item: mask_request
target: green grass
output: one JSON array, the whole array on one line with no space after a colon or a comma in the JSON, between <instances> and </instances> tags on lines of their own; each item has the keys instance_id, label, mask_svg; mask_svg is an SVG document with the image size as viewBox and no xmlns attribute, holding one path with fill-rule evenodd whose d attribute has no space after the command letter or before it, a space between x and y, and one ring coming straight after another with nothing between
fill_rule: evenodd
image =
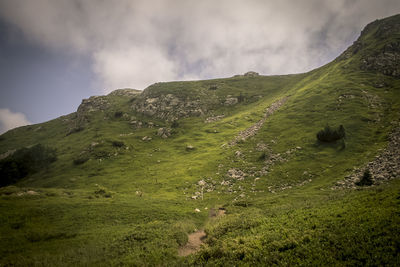
<instances>
[{"instance_id":1,"label":"green grass","mask_svg":"<svg viewBox=\"0 0 400 267\"><path fill-rule=\"evenodd\" d=\"M400 102L400 81L393 77L359 70L359 63L362 56L383 46L374 37L375 25L360 39L367 44L365 49L349 58L340 58L320 68L305 74L277 76L239 77L201 81L158 83L149 87L142 95L131 97L112 95L104 97L110 104L109 109L89 113L81 131L66 135L76 124L74 113L39 125L26 126L4 133L0 139L0 152L40 144L56 149L58 159L46 169L28 176L12 186L0 188L0 265L40 266L111 265L155 266L210 265L399 265L399 211L400 183L396 179L383 185L357 190L331 190L332 186L351 172L374 158L387 144L387 138L399 116ZM164 140L156 134L159 127L171 127L171 122L135 113L131 103L145 96L153 97L170 93L187 100L199 100L210 111L207 116L182 118L170 137ZM288 101L270 117L256 135L232 147L227 145L236 135L261 119L266 108L281 97L288 97ZM178 257L177 248L185 243L187 234L204 227L208 235L205 246L198 254L183 258ZM345 144L319 144L315 135L328 124L334 127L344 125L346 132ZM228 179L227 173L232 167L248 174L243 181L232 181L231 191L220 183ZM190 198L202 189L197 183L204 179L215 188L210 192L204 191L204 200ZM208 220L209 209L224 206L228 215L214 220ZM221 105L228 95L244 97L244 101L234 106ZM282 159L270 166L267 173L260 173L266 165L266 160L279 154ZM129 123L132 117L145 124L151 122L158 126L134 128ZM226 115L220 121L203 123L208 115ZM387 86L383 88L374 88L375 81L383 81ZM73 161L83 157L89 159L78 165ZM269 146L264 152L256 149L261 144ZM384 43L394 41L399 36L390 36ZM151 137L152 141L142 141L145 136ZM208 90L215 83L217 90ZM236 150L242 152L240 157L235 155ZM195 149L186 150L189 144Z\"/></svg>"}]
</instances>

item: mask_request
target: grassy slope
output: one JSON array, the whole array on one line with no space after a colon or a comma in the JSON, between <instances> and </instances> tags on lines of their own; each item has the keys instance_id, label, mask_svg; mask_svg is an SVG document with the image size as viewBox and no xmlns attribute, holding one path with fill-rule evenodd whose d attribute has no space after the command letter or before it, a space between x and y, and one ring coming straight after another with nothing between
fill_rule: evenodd
<instances>
[{"instance_id":1,"label":"grassy slope","mask_svg":"<svg viewBox=\"0 0 400 267\"><path fill-rule=\"evenodd\" d=\"M181 119L171 138L163 139L155 135L156 128L132 129L127 120L112 116L117 111L123 111L143 121L151 121L161 126L169 126L166 122L144 117L131 111L129 99L118 96L109 97L113 107L103 113L92 114L91 122L83 131L66 136L69 124L61 118L39 125L23 127L1 135L0 152L39 143L57 148L59 159L49 169L26 178L13 187L1 188L0 207L1 264L39 265L110 264L165 265L178 264L229 264L241 259L243 264L336 264L343 262L350 264L395 264L399 262L399 202L400 183L396 180L378 187L354 191L330 189L335 181L343 179L352 169L374 158L379 148L385 147L392 120L398 120L400 104L400 80L379 74L360 71L358 66L361 55L357 54L349 59L337 60L308 74L249 78L234 78L206 81L163 83L152 86L149 93L156 95L160 92L207 98L209 84L219 84L215 93L220 97L244 95L248 101L233 107L216 106L214 114L225 114L225 119L205 125L204 118ZM253 176L234 184L235 192L227 192L220 182L225 179L227 170L234 167L247 172L260 170L264 166L255 147L261 142L269 145L274 153L282 153L298 146L302 148L287 157L288 161L275 164L267 175L261 175L255 186ZM226 206L227 216L205 225L208 238L206 247L197 255L182 259L177 257L177 247L186 241L184 234L204 225L208 212L204 208ZM237 133L258 121L266 107L283 96L290 96L288 102L268 120L256 136L232 148L221 146L233 139ZM344 124L347 133L346 148L316 145L314 134L328 123L334 125ZM84 150L89 148L92 142L100 142L93 153L108 153L113 155L101 161L93 157L85 163L77 166L71 162ZM209 177L216 182L216 191L205 193L204 200L187 200L198 189L196 182ZM36 190L40 195L5 194L28 189ZM106 198L94 192L101 187L113 197ZM124 141L125 148L116 148L110 143L115 140ZM376 88L372 85L377 80L386 82L387 88ZM368 99L374 94L380 105L371 106ZM337 98L342 94L355 96L339 103ZM382 44L370 41L368 50ZM151 136L153 141L142 142L142 136ZM185 151L188 144L195 146L195 151ZM238 149L243 155L240 159L233 155ZM297 186L310 178L311 182ZM195 208L201 209L200 213L193 212ZM374 40L367 36L365 41Z\"/></svg>"}]
</instances>

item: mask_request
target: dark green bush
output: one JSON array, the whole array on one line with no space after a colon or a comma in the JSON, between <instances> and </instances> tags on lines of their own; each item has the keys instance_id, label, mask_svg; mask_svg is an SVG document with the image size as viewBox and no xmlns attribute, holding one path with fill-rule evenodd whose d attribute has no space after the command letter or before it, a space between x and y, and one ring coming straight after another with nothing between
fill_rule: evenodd
<instances>
[{"instance_id":1,"label":"dark green bush","mask_svg":"<svg viewBox=\"0 0 400 267\"><path fill-rule=\"evenodd\" d=\"M171 125L171 128L175 128L179 127L179 125L178 121L174 120Z\"/></svg>"},{"instance_id":2,"label":"dark green bush","mask_svg":"<svg viewBox=\"0 0 400 267\"><path fill-rule=\"evenodd\" d=\"M238 97L238 102L241 103L245 101L245 96L241 95L243 94L241 92L240 95Z\"/></svg>"},{"instance_id":3,"label":"dark green bush","mask_svg":"<svg viewBox=\"0 0 400 267\"><path fill-rule=\"evenodd\" d=\"M263 152L258 158L258 160L263 161L267 159L268 155L267 156L266 152Z\"/></svg>"},{"instance_id":4,"label":"dark green bush","mask_svg":"<svg viewBox=\"0 0 400 267\"><path fill-rule=\"evenodd\" d=\"M345 138L345 130L342 124L337 129L333 129L328 125L322 130L317 133L317 139L321 142L326 142L328 143L335 142L338 140Z\"/></svg>"},{"instance_id":5,"label":"dark green bush","mask_svg":"<svg viewBox=\"0 0 400 267\"><path fill-rule=\"evenodd\" d=\"M112 145L115 147L123 147L125 145L124 142L120 141L112 141Z\"/></svg>"},{"instance_id":6,"label":"dark green bush","mask_svg":"<svg viewBox=\"0 0 400 267\"><path fill-rule=\"evenodd\" d=\"M123 112L122 111L118 111L114 113L114 117L117 118L121 118L123 116Z\"/></svg>"},{"instance_id":7,"label":"dark green bush","mask_svg":"<svg viewBox=\"0 0 400 267\"><path fill-rule=\"evenodd\" d=\"M89 160L89 157L85 156L81 156L73 160L74 165L80 165L84 163Z\"/></svg>"},{"instance_id":8,"label":"dark green bush","mask_svg":"<svg viewBox=\"0 0 400 267\"><path fill-rule=\"evenodd\" d=\"M9 185L15 183L19 180L30 174L32 174L41 170L48 167L51 163L57 160L56 150L51 148L46 147L40 144L38 144L29 148L24 148L18 149L15 153L8 157L0 161L0 186L4 186Z\"/></svg>"},{"instance_id":9,"label":"dark green bush","mask_svg":"<svg viewBox=\"0 0 400 267\"><path fill-rule=\"evenodd\" d=\"M369 186L373 184L372 176L369 170L370 169L366 169L363 174L362 178L356 183L356 185L361 186Z\"/></svg>"}]
</instances>

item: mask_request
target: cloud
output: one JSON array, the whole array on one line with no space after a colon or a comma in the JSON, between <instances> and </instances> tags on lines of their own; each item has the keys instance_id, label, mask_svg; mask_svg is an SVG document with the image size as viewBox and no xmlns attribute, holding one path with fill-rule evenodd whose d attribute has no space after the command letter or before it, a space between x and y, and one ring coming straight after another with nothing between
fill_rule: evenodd
<instances>
[{"instance_id":1,"label":"cloud","mask_svg":"<svg viewBox=\"0 0 400 267\"><path fill-rule=\"evenodd\" d=\"M15 113L11 111L8 109L0 109L0 134L1 134L9 130L17 127L31 124L23 113L15 112Z\"/></svg>"},{"instance_id":2,"label":"cloud","mask_svg":"<svg viewBox=\"0 0 400 267\"><path fill-rule=\"evenodd\" d=\"M105 91L126 87L142 89L154 82L187 79L200 79L230 76L250 70L254 70L264 74L279 74L305 72L328 62L340 54L356 38L363 26L374 20L400 12L400 2L396 0L341 0L331 1L312 0L294 1L236 0L204 1L184 0L121 0L117 1L51 0L0 0L0 17L17 26L33 41L52 49L67 49L79 54L89 55L92 60L92 67Z\"/></svg>"}]
</instances>

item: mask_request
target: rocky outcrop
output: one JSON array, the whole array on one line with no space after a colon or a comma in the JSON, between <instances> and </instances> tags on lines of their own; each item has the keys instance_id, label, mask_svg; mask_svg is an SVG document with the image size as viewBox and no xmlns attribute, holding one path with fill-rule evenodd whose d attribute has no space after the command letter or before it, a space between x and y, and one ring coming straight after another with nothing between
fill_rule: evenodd
<instances>
[{"instance_id":1,"label":"rocky outcrop","mask_svg":"<svg viewBox=\"0 0 400 267\"><path fill-rule=\"evenodd\" d=\"M87 99L83 99L81 104L79 106L76 113L76 123L75 127L79 128L80 127L84 127L82 126L86 123L90 121L89 120L90 113L99 111L103 111L109 108L111 105L107 98L107 96L91 96L91 97Z\"/></svg>"},{"instance_id":2,"label":"rocky outcrop","mask_svg":"<svg viewBox=\"0 0 400 267\"><path fill-rule=\"evenodd\" d=\"M142 91L139 90L126 88L127 89L119 89L115 90L108 94L108 96L116 96L131 97L136 96L142 92Z\"/></svg>"},{"instance_id":3,"label":"rocky outcrop","mask_svg":"<svg viewBox=\"0 0 400 267\"><path fill-rule=\"evenodd\" d=\"M372 176L373 184L377 185L389 180L400 177L400 127L397 127L391 134L389 138L389 143L385 149L371 161L364 166L360 168L356 168L352 173L346 176L344 180L337 182L335 186L332 187L332 189L340 189L349 188L354 189L358 187L356 184L362 177L366 169L368 169Z\"/></svg>"},{"instance_id":4,"label":"rocky outcrop","mask_svg":"<svg viewBox=\"0 0 400 267\"><path fill-rule=\"evenodd\" d=\"M236 97L228 96L225 100L224 104L225 106L229 106L234 105L238 103L238 98Z\"/></svg>"},{"instance_id":5,"label":"rocky outcrop","mask_svg":"<svg viewBox=\"0 0 400 267\"><path fill-rule=\"evenodd\" d=\"M258 73L254 71L249 71L245 73L244 76L247 77L255 77L259 76L259 73Z\"/></svg>"},{"instance_id":6,"label":"rocky outcrop","mask_svg":"<svg viewBox=\"0 0 400 267\"><path fill-rule=\"evenodd\" d=\"M202 104L200 100L183 99L173 94L161 94L155 97L145 95L141 98L136 99L133 103L132 107L135 111L143 114L149 116L154 116L158 118L172 121L180 118L192 116L199 116L203 115L207 112L207 108Z\"/></svg>"},{"instance_id":7,"label":"rocky outcrop","mask_svg":"<svg viewBox=\"0 0 400 267\"><path fill-rule=\"evenodd\" d=\"M338 58L339 60L348 59L356 54L360 54L360 69L367 71L374 71L382 74L399 78L400 76L400 40L394 37L400 35L400 15L396 15L382 20L377 20L367 25L363 30L359 38ZM377 46L377 42L382 45Z\"/></svg>"},{"instance_id":8,"label":"rocky outcrop","mask_svg":"<svg viewBox=\"0 0 400 267\"><path fill-rule=\"evenodd\" d=\"M165 139L169 137L170 135L171 137L171 130L170 128L162 127L163 128L159 128L157 132L157 135L160 136L160 137Z\"/></svg>"},{"instance_id":9,"label":"rocky outcrop","mask_svg":"<svg viewBox=\"0 0 400 267\"><path fill-rule=\"evenodd\" d=\"M383 74L395 77L400 77L400 42L391 42L393 43L386 44L383 49L376 54L364 57L361 61L361 70L375 71L379 72Z\"/></svg>"}]
</instances>

